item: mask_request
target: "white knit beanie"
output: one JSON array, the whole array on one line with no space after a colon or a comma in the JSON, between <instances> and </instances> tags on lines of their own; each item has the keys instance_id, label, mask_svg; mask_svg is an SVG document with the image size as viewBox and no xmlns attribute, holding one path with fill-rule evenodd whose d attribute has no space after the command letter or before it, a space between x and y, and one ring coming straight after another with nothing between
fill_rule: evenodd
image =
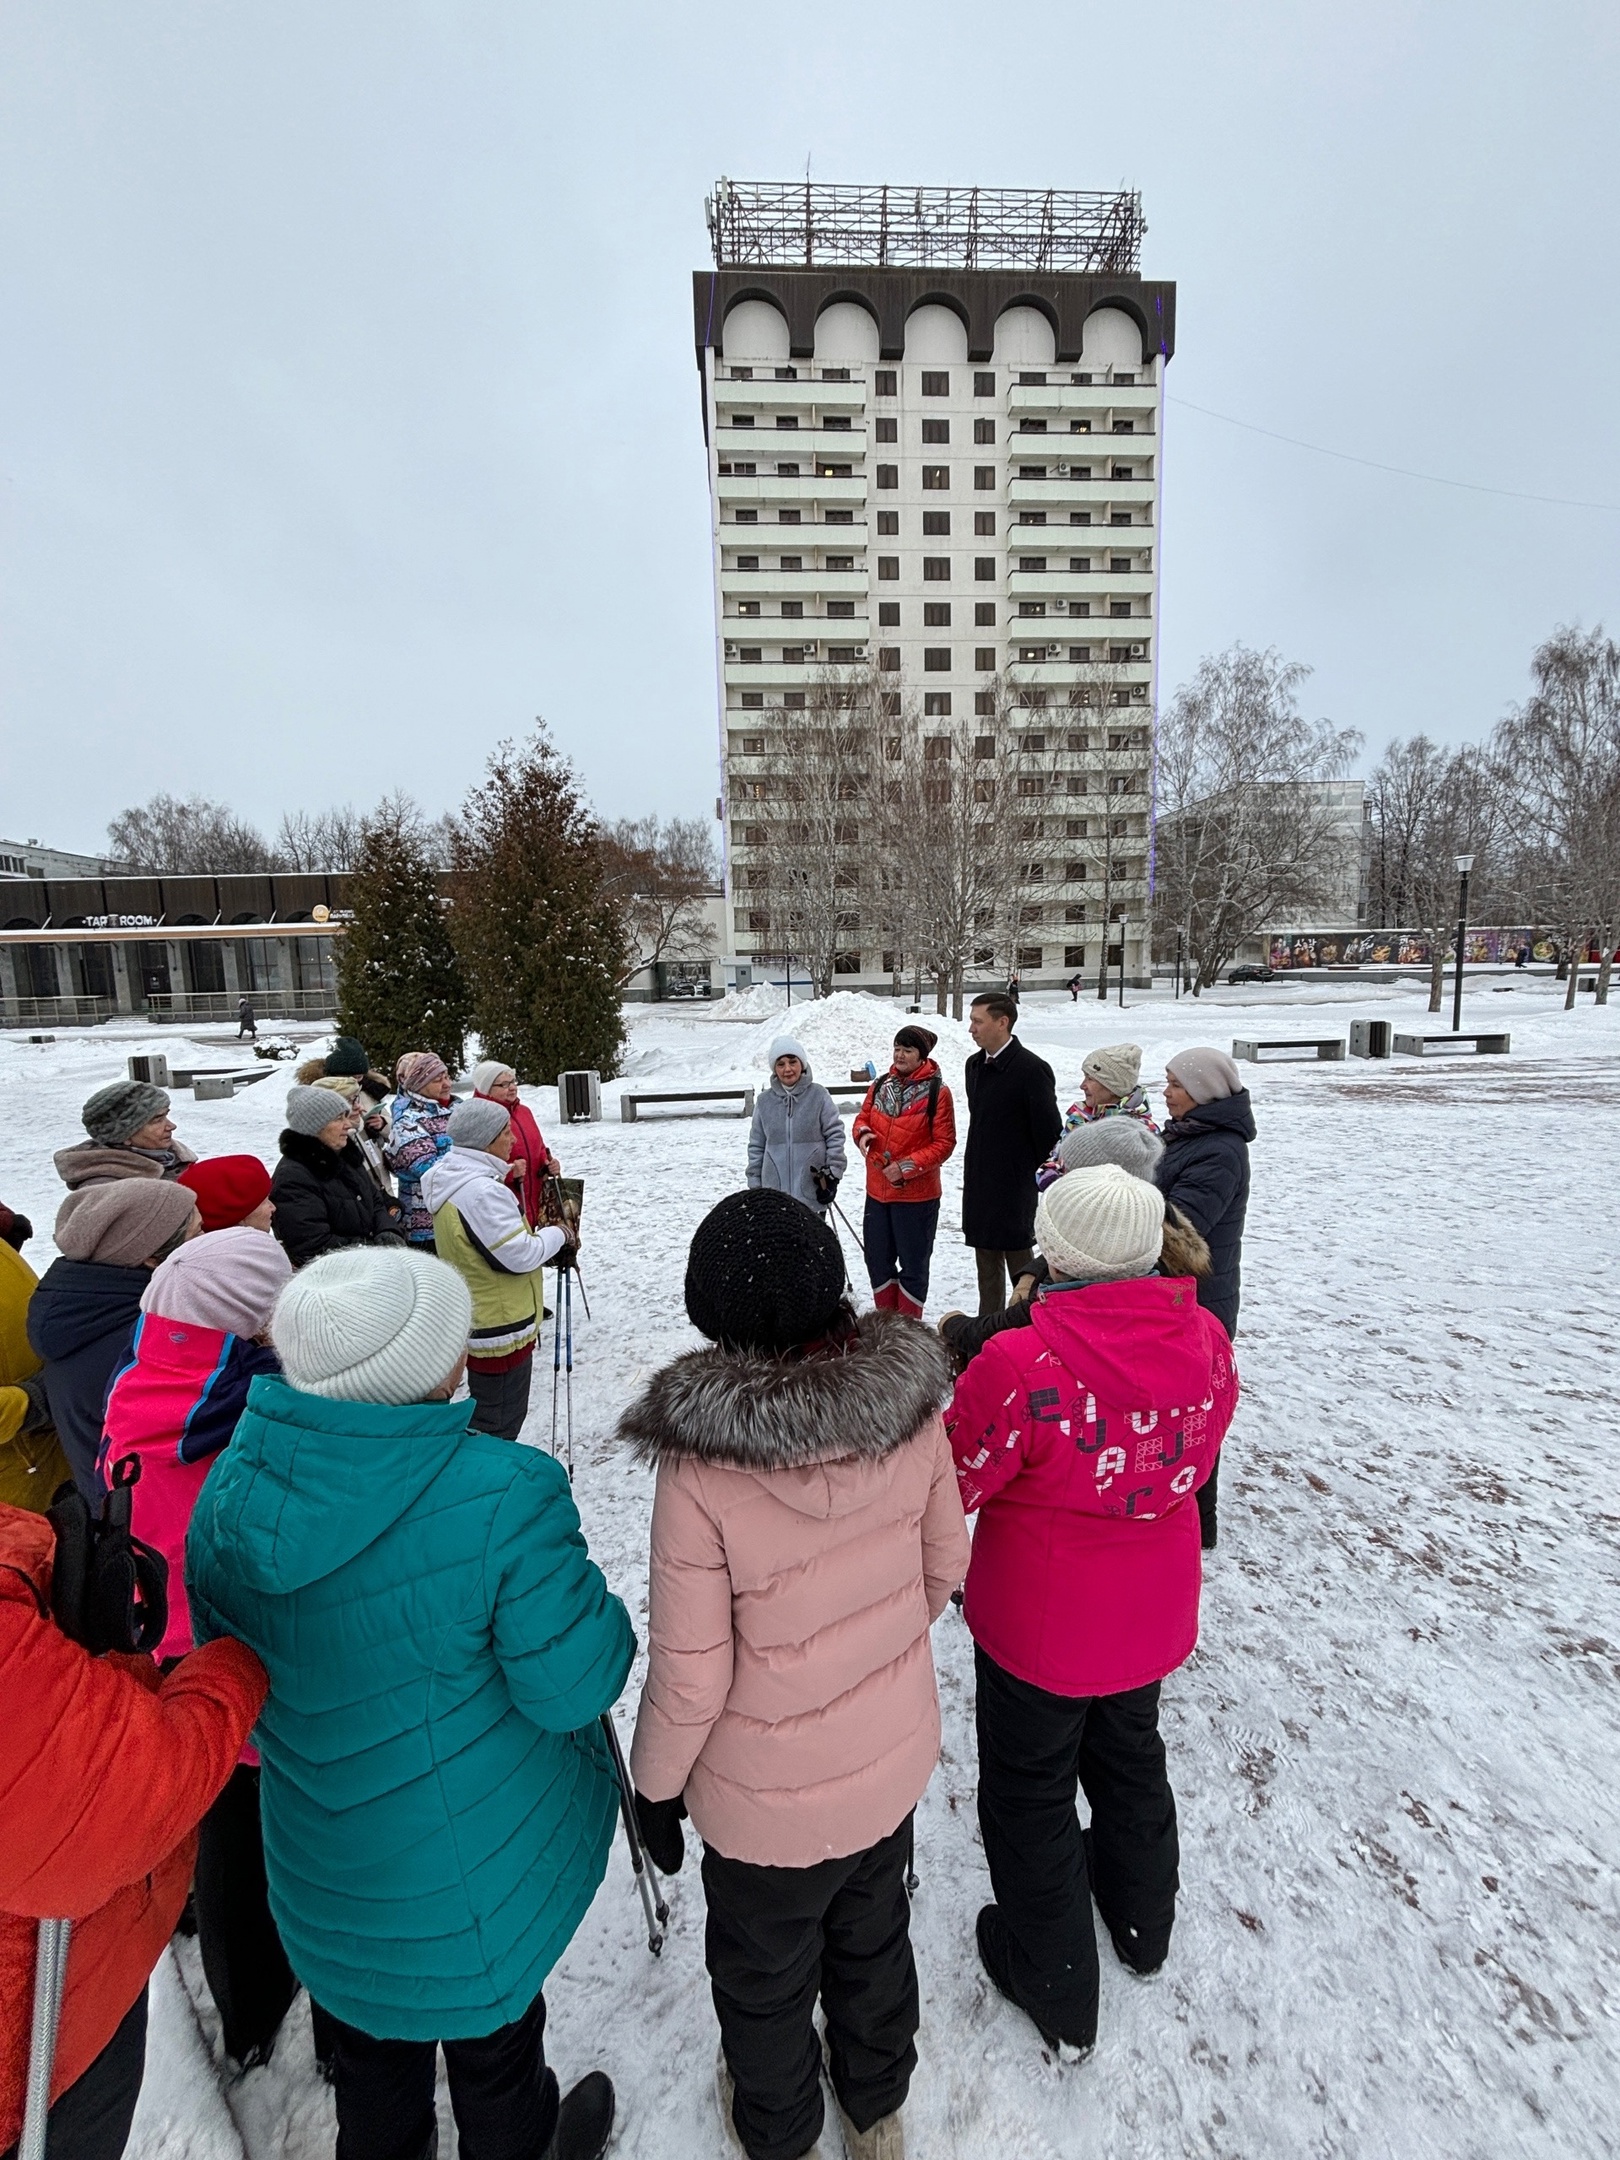
<instances>
[{"instance_id":1,"label":"white knit beanie","mask_svg":"<svg viewBox=\"0 0 1620 2160\"><path fill-rule=\"evenodd\" d=\"M402 1405L421 1401L446 1381L466 1347L472 1314L470 1295L458 1273L439 1259L399 1247L344 1248L317 1259L296 1275L277 1300L270 1333L289 1384L300 1391L332 1399Z\"/></svg>"},{"instance_id":2,"label":"white knit beanie","mask_svg":"<svg viewBox=\"0 0 1620 2160\"><path fill-rule=\"evenodd\" d=\"M1082 1066L1084 1075L1094 1079L1118 1099L1127 1098L1139 1083L1142 1053L1140 1046L1133 1044L1117 1044L1099 1047L1086 1056Z\"/></svg>"},{"instance_id":3,"label":"white knit beanie","mask_svg":"<svg viewBox=\"0 0 1620 2160\"><path fill-rule=\"evenodd\" d=\"M1157 1187L1111 1163L1088 1169L1074 1169L1045 1190L1036 1209L1036 1238L1055 1278L1086 1281L1126 1279L1148 1275L1160 1259L1165 1203Z\"/></svg>"},{"instance_id":4,"label":"white knit beanie","mask_svg":"<svg viewBox=\"0 0 1620 2160\"><path fill-rule=\"evenodd\" d=\"M516 1079L515 1070L511 1065L498 1059L486 1059L474 1066L470 1075L474 1092L481 1096L489 1096L493 1088L505 1076Z\"/></svg>"}]
</instances>

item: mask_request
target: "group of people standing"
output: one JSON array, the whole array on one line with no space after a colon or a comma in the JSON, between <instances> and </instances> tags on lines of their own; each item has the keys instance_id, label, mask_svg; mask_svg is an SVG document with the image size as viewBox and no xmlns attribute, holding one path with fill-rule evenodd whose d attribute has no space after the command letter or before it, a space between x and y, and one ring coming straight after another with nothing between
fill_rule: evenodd
<instances>
[{"instance_id":1,"label":"group of people standing","mask_svg":"<svg viewBox=\"0 0 1620 2160\"><path fill-rule=\"evenodd\" d=\"M235 2062L262 2061L301 1982L336 2099L341 2160L430 2160L438 2044L467 2160L598 2160L614 2122L613 2085L595 2070L562 2095L544 2054L545 1984L601 1882L615 1819L616 1778L598 1721L621 1696L637 1646L629 1612L590 1556L564 1470L545 1452L515 1447L549 1265L568 1266L574 1241L537 1192L556 1170L506 1068L479 1068L465 1100L429 1052L399 1061L391 1091L341 1044L293 1089L275 1177L243 1156L195 1165L147 1096L86 1106L90 1143L142 1158L62 1210L57 1241L124 1188L146 1207L110 1213L86 1265L124 1272L124 1328L102 1371L43 1352L46 1411L84 1410L69 1460L88 1497L131 1454L141 1461L136 1527L171 1560L170 1671L87 1658L50 1620L50 1535L37 1514L0 1508L0 1676L60 1712L0 1741L0 2146L18 2123L33 1914L75 1915L49 2160L117 2160L138 2089L145 1977L191 1893L208 1975ZM988 1979L1065 2055L1093 2044L1100 1995L1092 1900L1124 1964L1151 1973L1168 1953L1179 1873L1175 1813L1157 1721L1159 1686L1197 1640L1202 1496L1238 1393L1231 1348L1250 1118L1234 1069L1207 1049L1170 1060L1165 1132L1154 1132L1128 1045L1095 1053L1066 1129L1047 1066L1015 1038L1016 1007L997 995L974 1006L964 1231L978 1254L980 1314L919 1326L955 1113L926 1028L906 1026L857 1116L874 1310L856 1314L828 1210L844 1167L843 1127L796 1041L778 1042L744 1189L710 1210L689 1243L684 1306L705 1344L660 1370L621 1417L620 1435L654 1471L646 1671L629 1761L640 1833L665 1874L683 1867L686 1818L700 1835L721 2134L751 2160L822 2153L825 2079L854 2160L900 2160L921 2004L907 1893L915 1810L940 1757L931 1629L960 1588L975 1652L979 1819L993 1892L975 1927ZM96 1842L116 1793L120 1842Z\"/></svg>"}]
</instances>

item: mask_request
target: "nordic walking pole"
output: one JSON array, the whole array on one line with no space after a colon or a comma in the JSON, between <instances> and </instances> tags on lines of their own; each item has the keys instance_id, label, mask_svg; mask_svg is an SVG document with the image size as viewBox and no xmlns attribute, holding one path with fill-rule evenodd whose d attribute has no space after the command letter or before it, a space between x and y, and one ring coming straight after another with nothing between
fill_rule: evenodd
<instances>
[{"instance_id":1,"label":"nordic walking pole","mask_svg":"<svg viewBox=\"0 0 1620 2160\"><path fill-rule=\"evenodd\" d=\"M563 1303L566 1314L566 1378L565 1382L566 1416L567 1473L571 1483L574 1475L573 1448L572 1381L573 1371L572 1296L573 1270L569 1268L563 1271Z\"/></svg>"},{"instance_id":2,"label":"nordic walking pole","mask_svg":"<svg viewBox=\"0 0 1620 2160\"><path fill-rule=\"evenodd\" d=\"M558 1393L560 1373L562 1320L561 1314L562 1296L562 1285L560 1279L556 1291L558 1306L553 1315L553 1344L554 1348L550 1451L553 1459L557 1458Z\"/></svg>"},{"instance_id":3,"label":"nordic walking pole","mask_svg":"<svg viewBox=\"0 0 1620 2160\"><path fill-rule=\"evenodd\" d=\"M17 2150L19 2160L44 2160L50 2096L72 1923L66 1919L46 1919L39 1921L23 2127Z\"/></svg>"},{"instance_id":4,"label":"nordic walking pole","mask_svg":"<svg viewBox=\"0 0 1620 2160\"><path fill-rule=\"evenodd\" d=\"M649 1952L656 1957L661 1955L669 1913L654 1871L645 1854L635 1813L633 1792L612 1713L602 1713L600 1721L607 1738L619 1791L620 1809L632 1863L647 1922Z\"/></svg>"},{"instance_id":5,"label":"nordic walking pole","mask_svg":"<svg viewBox=\"0 0 1620 2160\"><path fill-rule=\"evenodd\" d=\"M583 1308L586 1319L590 1319L591 1315L586 1288L579 1270L576 1253L575 1263L572 1271L578 1283L580 1289Z\"/></svg>"}]
</instances>

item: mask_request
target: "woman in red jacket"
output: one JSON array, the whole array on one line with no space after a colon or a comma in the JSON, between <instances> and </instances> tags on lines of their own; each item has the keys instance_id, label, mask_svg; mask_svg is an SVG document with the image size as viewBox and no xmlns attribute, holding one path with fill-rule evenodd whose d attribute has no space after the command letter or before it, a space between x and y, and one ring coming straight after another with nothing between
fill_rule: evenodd
<instances>
[{"instance_id":1,"label":"woman in red jacket","mask_svg":"<svg viewBox=\"0 0 1620 2160\"><path fill-rule=\"evenodd\" d=\"M896 1032L890 1072L872 1085L852 1127L852 1140L866 1158L867 1189L863 1233L865 1255L876 1306L922 1317L941 1202L941 1165L956 1149L953 1101L931 1054L938 1037L923 1027L909 1025Z\"/></svg>"},{"instance_id":2,"label":"woman in red jacket","mask_svg":"<svg viewBox=\"0 0 1620 2160\"><path fill-rule=\"evenodd\" d=\"M150 1656L90 1656L49 1617L54 1531L40 1514L0 1506L0 1809L0 2152L12 2146L23 2124L38 1921L65 1917L73 1922L52 2083L48 2135L50 2160L119 2160L132 2119L144 2067L147 1981L178 1920L191 1883L199 1820L226 1783L263 1703L267 1682L258 1658L236 1641L220 1640L192 1653L162 1679Z\"/></svg>"},{"instance_id":3,"label":"woman in red jacket","mask_svg":"<svg viewBox=\"0 0 1620 2160\"><path fill-rule=\"evenodd\" d=\"M498 1103L508 1111L512 1144L507 1182L515 1188L526 1226L530 1231L547 1226L543 1193L544 1179L561 1173L561 1165L546 1146L532 1111L521 1102L517 1077L512 1067L498 1060L486 1060L475 1066L471 1075L475 1095Z\"/></svg>"}]
</instances>

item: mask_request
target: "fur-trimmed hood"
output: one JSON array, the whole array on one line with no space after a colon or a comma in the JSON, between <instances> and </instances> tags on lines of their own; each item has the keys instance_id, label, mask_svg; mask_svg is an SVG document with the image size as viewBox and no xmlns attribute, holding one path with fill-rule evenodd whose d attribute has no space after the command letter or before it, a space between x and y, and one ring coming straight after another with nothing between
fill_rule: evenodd
<instances>
[{"instance_id":1,"label":"fur-trimmed hood","mask_svg":"<svg viewBox=\"0 0 1620 2160\"><path fill-rule=\"evenodd\" d=\"M854 1337L845 1353L797 1360L711 1348L684 1355L663 1369L621 1417L618 1431L644 1463L677 1458L764 1474L850 1460L878 1461L906 1444L950 1396L950 1361L935 1334L902 1315L872 1311L860 1317Z\"/></svg>"}]
</instances>

